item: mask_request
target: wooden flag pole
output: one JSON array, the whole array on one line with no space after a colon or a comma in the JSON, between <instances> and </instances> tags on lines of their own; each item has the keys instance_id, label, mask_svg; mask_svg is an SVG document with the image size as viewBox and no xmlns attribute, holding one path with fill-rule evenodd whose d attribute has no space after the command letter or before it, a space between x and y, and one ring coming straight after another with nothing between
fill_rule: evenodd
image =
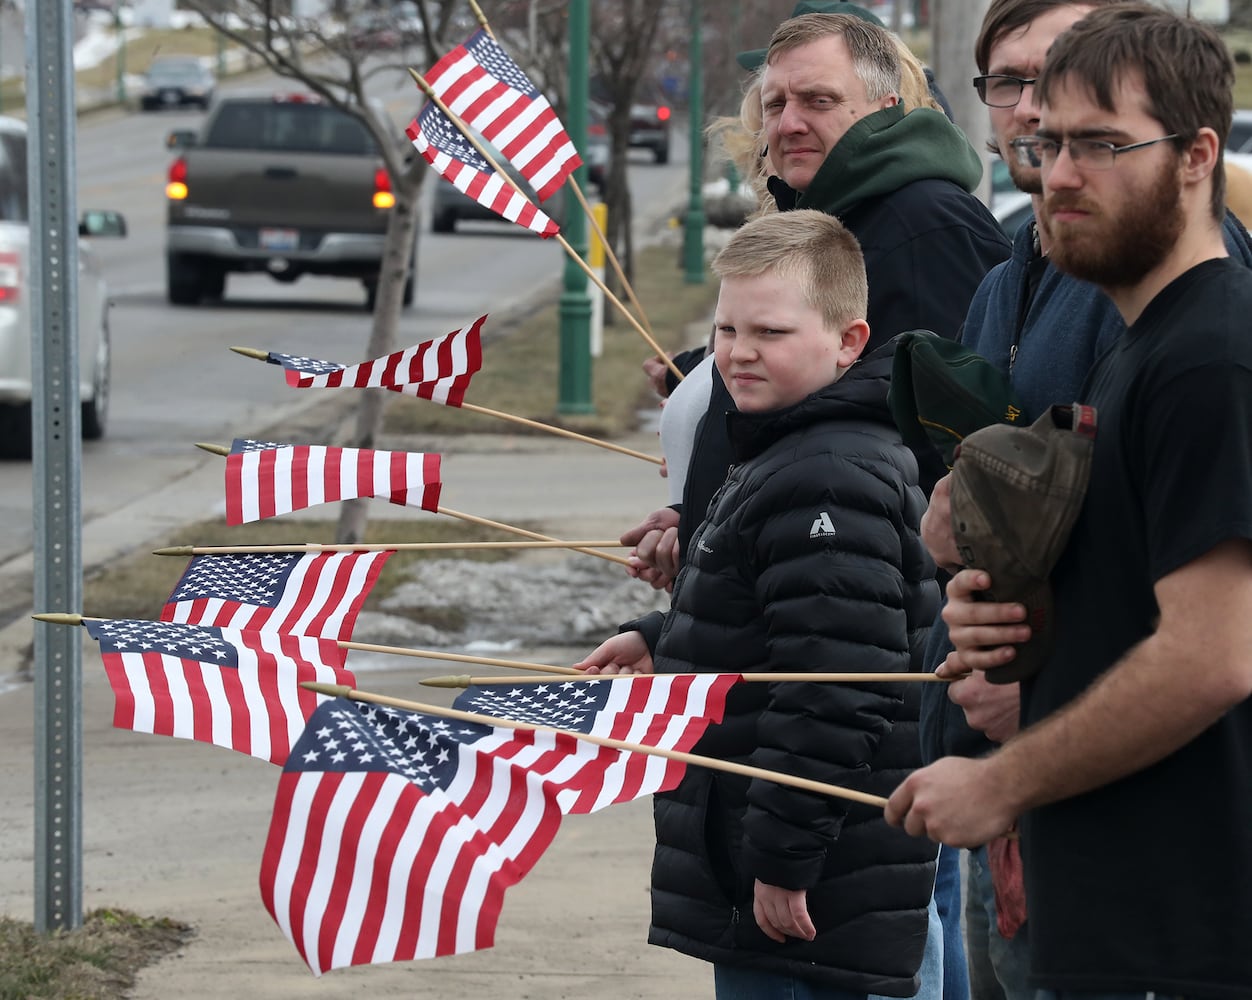
<instances>
[{"instance_id":1,"label":"wooden flag pole","mask_svg":"<svg viewBox=\"0 0 1252 1000\"><path fill-rule=\"evenodd\" d=\"M364 643L352 640L339 640L338 645L342 648L346 649L457 662L473 663L566 676L583 676L582 672L570 667L563 667L503 659L481 657L445 652Z\"/></svg>"},{"instance_id":2,"label":"wooden flag pole","mask_svg":"<svg viewBox=\"0 0 1252 1000\"><path fill-rule=\"evenodd\" d=\"M661 757L684 764L699 766L772 782L880 808L886 807L887 798L847 788L766 769L694 754L551 727L536 725L374 694L339 685L315 682L302 682L301 687L325 695L398 708L477 724L511 729L563 733L582 741L610 749Z\"/></svg>"},{"instance_id":3,"label":"wooden flag pole","mask_svg":"<svg viewBox=\"0 0 1252 1000\"><path fill-rule=\"evenodd\" d=\"M521 425L542 430L572 439L577 440L643 460L658 465L663 463L662 459L642 452L552 425L546 424L462 401L460 405L461 409L514 422Z\"/></svg>"},{"instance_id":4,"label":"wooden flag pole","mask_svg":"<svg viewBox=\"0 0 1252 1000\"><path fill-rule=\"evenodd\" d=\"M264 544L207 546L191 545L165 547L152 551L154 555L183 557L199 555L257 554L337 552L419 551L517 549L538 549L596 547L623 547L619 541L583 540L529 540L523 541L503 540L499 541L471 541L402 543L312 543Z\"/></svg>"},{"instance_id":5,"label":"wooden flag pole","mask_svg":"<svg viewBox=\"0 0 1252 1000\"><path fill-rule=\"evenodd\" d=\"M543 431L637 458L659 466L664 462L661 458L603 440L594 438L560 427L462 401L460 404L453 404L464 410L512 422L522 426ZM260 349L232 345L231 350L241 355L263 361L268 361L268 352Z\"/></svg>"},{"instance_id":6,"label":"wooden flag pole","mask_svg":"<svg viewBox=\"0 0 1252 1000\"><path fill-rule=\"evenodd\" d=\"M438 505L435 512L481 526L489 527L539 541L555 542L560 540L535 532L492 520L471 515ZM594 548L577 547L572 550L626 566L630 565L630 561L624 557L602 552ZM198 442L195 446L218 456L228 456L231 450L225 446L209 443Z\"/></svg>"},{"instance_id":7,"label":"wooden flag pole","mask_svg":"<svg viewBox=\"0 0 1252 1000\"><path fill-rule=\"evenodd\" d=\"M768 683L779 682L850 683L947 682L948 678L940 677L934 674L917 673L795 672L758 672L739 675L744 682L757 682ZM552 683L552 678L547 676L488 676L449 675L426 678L419 681L421 685L442 688L460 688L487 685ZM586 681L607 680L639 676L635 674L591 675L579 672Z\"/></svg>"},{"instance_id":8,"label":"wooden flag pole","mask_svg":"<svg viewBox=\"0 0 1252 1000\"><path fill-rule=\"evenodd\" d=\"M643 326L561 234L557 232L554 237L570 257L637 331L680 381L685 377L672 360ZM408 71L423 92L453 123L486 161L521 197L529 199L508 173L504 171L485 148L438 96L423 77L410 67Z\"/></svg>"},{"instance_id":9,"label":"wooden flag pole","mask_svg":"<svg viewBox=\"0 0 1252 1000\"><path fill-rule=\"evenodd\" d=\"M638 311L640 320L650 333L653 333L644 310L624 272L613 248L602 231L594 214L573 174L569 174L567 181L601 244L604 248L618 278L631 302ZM485 15L475 0L468 0L471 10L483 30L495 41L496 37Z\"/></svg>"}]
</instances>

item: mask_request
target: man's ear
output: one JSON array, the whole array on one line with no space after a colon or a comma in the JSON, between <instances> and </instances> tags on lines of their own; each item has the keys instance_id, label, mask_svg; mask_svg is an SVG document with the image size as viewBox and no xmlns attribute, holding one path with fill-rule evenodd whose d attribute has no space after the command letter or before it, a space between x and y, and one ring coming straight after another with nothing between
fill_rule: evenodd
<instances>
[{"instance_id":1,"label":"man's ear","mask_svg":"<svg viewBox=\"0 0 1252 1000\"><path fill-rule=\"evenodd\" d=\"M879 110L894 106L901 102L899 95L894 94L890 94L879 100Z\"/></svg>"},{"instance_id":2,"label":"man's ear","mask_svg":"<svg viewBox=\"0 0 1252 1000\"><path fill-rule=\"evenodd\" d=\"M860 356L869 338L870 330L868 323L863 319L857 319L849 322L840 333L840 344L837 356L837 365L841 370L851 366Z\"/></svg>"},{"instance_id":3,"label":"man's ear","mask_svg":"<svg viewBox=\"0 0 1252 1000\"><path fill-rule=\"evenodd\" d=\"M1216 133L1211 127L1202 127L1186 148L1183 162L1184 182L1192 184L1198 183L1210 176L1223 155L1221 145Z\"/></svg>"}]
</instances>

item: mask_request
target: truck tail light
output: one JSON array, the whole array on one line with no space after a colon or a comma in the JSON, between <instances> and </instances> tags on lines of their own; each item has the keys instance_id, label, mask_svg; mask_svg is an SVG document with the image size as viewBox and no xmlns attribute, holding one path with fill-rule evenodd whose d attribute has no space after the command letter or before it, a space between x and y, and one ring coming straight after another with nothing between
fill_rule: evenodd
<instances>
[{"instance_id":1,"label":"truck tail light","mask_svg":"<svg viewBox=\"0 0 1252 1000\"><path fill-rule=\"evenodd\" d=\"M21 281L20 258L16 253L0 251L0 304L9 304L14 302L18 299Z\"/></svg>"},{"instance_id":2,"label":"truck tail light","mask_svg":"<svg viewBox=\"0 0 1252 1000\"><path fill-rule=\"evenodd\" d=\"M384 168L378 167L374 175L374 184L373 205L380 209L389 209L395 206L395 198L392 192L389 175Z\"/></svg>"},{"instance_id":3,"label":"truck tail light","mask_svg":"<svg viewBox=\"0 0 1252 1000\"><path fill-rule=\"evenodd\" d=\"M185 158L179 157L169 167L166 191L167 198L171 200L184 200L188 197L187 176L187 164Z\"/></svg>"}]
</instances>

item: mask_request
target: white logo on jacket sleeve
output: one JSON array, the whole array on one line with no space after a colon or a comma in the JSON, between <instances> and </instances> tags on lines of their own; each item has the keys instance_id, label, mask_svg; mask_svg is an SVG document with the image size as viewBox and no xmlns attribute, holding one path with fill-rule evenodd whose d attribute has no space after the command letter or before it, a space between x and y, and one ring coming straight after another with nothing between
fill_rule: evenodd
<instances>
[{"instance_id":1,"label":"white logo on jacket sleeve","mask_svg":"<svg viewBox=\"0 0 1252 1000\"><path fill-rule=\"evenodd\" d=\"M814 521L810 530L809 538L813 538L830 536L834 536L836 533L832 520L828 512L823 511Z\"/></svg>"}]
</instances>

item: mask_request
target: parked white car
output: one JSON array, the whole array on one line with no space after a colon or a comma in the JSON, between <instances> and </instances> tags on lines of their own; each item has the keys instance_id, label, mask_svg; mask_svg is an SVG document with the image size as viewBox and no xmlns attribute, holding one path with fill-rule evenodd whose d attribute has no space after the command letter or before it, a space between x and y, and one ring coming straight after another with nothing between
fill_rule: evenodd
<instances>
[{"instance_id":1,"label":"parked white car","mask_svg":"<svg viewBox=\"0 0 1252 1000\"><path fill-rule=\"evenodd\" d=\"M0 116L0 457L25 458L31 453L32 349L29 276L30 236L28 198L26 125L20 120ZM79 381L83 436L92 439L104 436L110 385L109 295L88 240L80 238L78 286ZM125 219L114 211L85 211L79 223L79 237L125 236Z\"/></svg>"}]
</instances>

